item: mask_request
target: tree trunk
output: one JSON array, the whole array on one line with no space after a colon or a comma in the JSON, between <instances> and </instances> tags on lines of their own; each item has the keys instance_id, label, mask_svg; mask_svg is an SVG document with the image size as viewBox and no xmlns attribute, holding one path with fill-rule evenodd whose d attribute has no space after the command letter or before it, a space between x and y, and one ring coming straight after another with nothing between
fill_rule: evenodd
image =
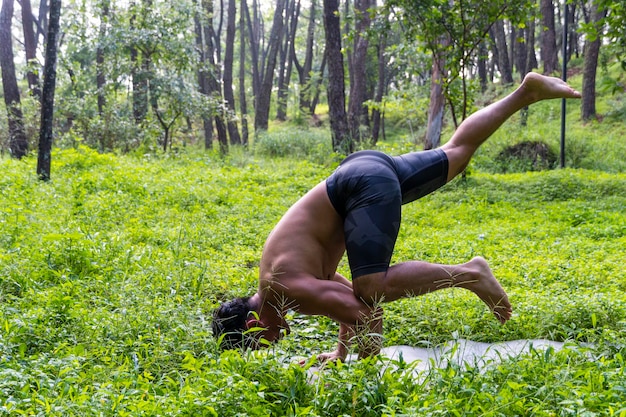
<instances>
[{"instance_id":1,"label":"tree trunk","mask_svg":"<svg viewBox=\"0 0 626 417\"><path fill-rule=\"evenodd\" d=\"M366 64L369 41L366 32L370 28L371 21L369 10L373 5L371 0L356 0L355 3L356 22L355 27L354 52L352 56L351 75L350 96L348 111L348 121L350 128L352 140L362 141L369 136L368 129L369 131L367 108L363 105L366 99L367 81Z\"/></svg>"},{"instance_id":2,"label":"tree trunk","mask_svg":"<svg viewBox=\"0 0 626 417\"><path fill-rule=\"evenodd\" d=\"M296 5L296 0L288 1L285 26L288 29L284 31L284 40L281 48L278 81L277 104L276 116L277 120L286 121L286 113L289 87L293 61L291 51L293 44L294 46L300 7L300 0Z\"/></svg>"},{"instance_id":3,"label":"tree trunk","mask_svg":"<svg viewBox=\"0 0 626 417\"><path fill-rule=\"evenodd\" d=\"M328 66L328 93L327 91L333 149L337 152L349 153L353 151L353 145L348 133L348 126L345 108L345 92L344 69L343 57L341 49L341 37L340 20L338 12L338 0L323 0L323 13L325 32L326 48L325 52Z\"/></svg>"},{"instance_id":4,"label":"tree trunk","mask_svg":"<svg viewBox=\"0 0 626 417\"><path fill-rule=\"evenodd\" d=\"M528 25L528 29L526 33L527 55L526 62L526 71L529 72L533 70L538 68L538 64L535 52L535 37L536 23L534 18L530 20Z\"/></svg>"},{"instance_id":5,"label":"tree trunk","mask_svg":"<svg viewBox=\"0 0 626 417\"><path fill-rule=\"evenodd\" d=\"M300 92L300 96L299 100L300 110L309 113L313 96L313 87L311 83L311 75L313 59L313 51L316 22L317 0L311 0L311 5L309 11L309 22L307 30L307 37L306 42L305 57L303 65L300 67L296 58L294 46L292 44L292 52L294 64L296 65L299 74Z\"/></svg>"},{"instance_id":6,"label":"tree trunk","mask_svg":"<svg viewBox=\"0 0 626 417\"><path fill-rule=\"evenodd\" d=\"M135 43L130 46L130 56L132 64L132 68L131 73L133 92L132 96L134 121L137 125L141 125L145 119L148 111L148 89L146 57L141 54L139 48ZM130 20L131 31L135 28L137 17L137 5L132 1L130 6L133 11Z\"/></svg>"},{"instance_id":7,"label":"tree trunk","mask_svg":"<svg viewBox=\"0 0 626 417\"><path fill-rule=\"evenodd\" d=\"M581 116L583 120L587 121L597 116L595 103L596 99L596 76L599 53L602 42L602 20L606 15L606 10L599 7L597 2L593 1L591 7L591 22L594 27L595 36L592 36L585 41L584 52L582 97L581 104Z\"/></svg>"},{"instance_id":8,"label":"tree trunk","mask_svg":"<svg viewBox=\"0 0 626 417\"><path fill-rule=\"evenodd\" d=\"M439 57L433 60L431 83L431 89L427 132L424 141L424 149L427 150L437 148L440 143L440 139L443 122L443 118L445 102L445 98L443 92L441 70L444 66Z\"/></svg>"},{"instance_id":9,"label":"tree trunk","mask_svg":"<svg viewBox=\"0 0 626 417\"><path fill-rule=\"evenodd\" d=\"M106 80L105 73L105 67L104 45L106 33L107 22L109 15L110 7L109 0L102 0L101 7L99 35L98 44L96 48L96 62L97 72L96 76L97 90L97 106L99 115L102 116L104 112L104 108L106 104L105 89ZM27 2L30 0L22 0Z\"/></svg>"},{"instance_id":10,"label":"tree trunk","mask_svg":"<svg viewBox=\"0 0 626 417\"><path fill-rule=\"evenodd\" d=\"M31 94L39 101L41 101L41 92L39 76L38 75L39 71L36 53L37 53L37 40L35 36L33 15L30 0L21 0L22 12L22 21L24 37L24 45L27 64L27 78Z\"/></svg>"},{"instance_id":11,"label":"tree trunk","mask_svg":"<svg viewBox=\"0 0 626 417\"><path fill-rule=\"evenodd\" d=\"M485 40L480 42L478 49L478 56L477 60L478 74L479 80L480 82L481 92L485 92L487 87L487 66L488 52Z\"/></svg>"},{"instance_id":12,"label":"tree trunk","mask_svg":"<svg viewBox=\"0 0 626 417\"><path fill-rule=\"evenodd\" d=\"M233 73L234 47L236 27L236 0L228 0L228 13L226 29L226 45L222 78L223 84L224 97L227 107L231 114L235 114L235 104L233 86ZM227 123L229 136L231 144L237 145L241 144L241 139L236 121L230 116Z\"/></svg>"},{"instance_id":13,"label":"tree trunk","mask_svg":"<svg viewBox=\"0 0 626 417\"><path fill-rule=\"evenodd\" d=\"M255 131L267 130L269 119L269 113L271 101L271 92L273 84L275 68L284 26L283 15L286 0L277 0L271 32L268 47L267 64L263 72L263 78L257 101L257 106L255 110Z\"/></svg>"},{"instance_id":14,"label":"tree trunk","mask_svg":"<svg viewBox=\"0 0 626 417\"><path fill-rule=\"evenodd\" d=\"M517 34L515 41L516 45L515 50L515 58L517 70L522 80L528 71L527 68L528 49L528 45L526 42L527 37L526 34L526 29L518 29Z\"/></svg>"},{"instance_id":15,"label":"tree trunk","mask_svg":"<svg viewBox=\"0 0 626 417\"><path fill-rule=\"evenodd\" d=\"M501 20L497 20L493 26L495 41L498 52L498 60L497 62L503 84L509 84L513 83L513 80L511 66L511 61L509 57L504 28L504 22Z\"/></svg>"},{"instance_id":16,"label":"tree trunk","mask_svg":"<svg viewBox=\"0 0 626 417\"><path fill-rule=\"evenodd\" d=\"M197 5L198 0L194 0L194 6L197 11L194 16L195 35L196 45L199 55L199 63L197 76L198 80L199 93L204 96L209 96L209 84L207 70L209 64L207 58L207 48L204 39L204 27L205 23L202 17L202 14ZM206 114L202 114L204 141L205 149L212 149L213 133L213 128L212 119Z\"/></svg>"},{"instance_id":17,"label":"tree trunk","mask_svg":"<svg viewBox=\"0 0 626 417\"><path fill-rule=\"evenodd\" d=\"M542 29L541 34L541 57L543 61L545 74L554 74L558 69L558 60L556 39L555 24L554 8L552 0L541 0Z\"/></svg>"},{"instance_id":18,"label":"tree trunk","mask_svg":"<svg viewBox=\"0 0 626 417\"><path fill-rule=\"evenodd\" d=\"M14 9L14 4L13 0L3 0L0 15L0 64L1 68L4 99L7 111L9 130L9 146L11 154L14 158L20 159L28 153L28 141L25 134L23 123L20 95L16 77L12 43L11 26Z\"/></svg>"},{"instance_id":19,"label":"tree trunk","mask_svg":"<svg viewBox=\"0 0 626 417\"><path fill-rule=\"evenodd\" d=\"M50 14L45 55L44 78L42 94L41 123L39 142L39 149L37 169L37 173L40 179L46 181L50 179L51 157L51 150L53 138L53 127L54 105L56 78L56 66L61 7L61 0L50 0Z\"/></svg>"},{"instance_id":20,"label":"tree trunk","mask_svg":"<svg viewBox=\"0 0 626 417\"><path fill-rule=\"evenodd\" d=\"M204 38L206 50L206 56L208 64L207 79L207 83L209 94L215 98L220 104L222 100L222 96L218 81L218 77L219 71L216 64L215 59L216 52L213 40L216 38L213 28L212 20L213 14L213 0L203 0L203 7L209 20L204 27ZM228 152L228 141L227 130L222 113L218 110L215 115L215 123L220 151L223 155Z\"/></svg>"},{"instance_id":21,"label":"tree trunk","mask_svg":"<svg viewBox=\"0 0 626 417\"><path fill-rule=\"evenodd\" d=\"M381 120L384 116L383 107L383 99L387 83L386 82L387 74L384 53L386 45L386 36L384 31L380 34L378 46L378 70L376 91L374 100L378 107L372 111L372 143L376 144L379 138L381 127Z\"/></svg>"},{"instance_id":22,"label":"tree trunk","mask_svg":"<svg viewBox=\"0 0 626 417\"><path fill-rule=\"evenodd\" d=\"M246 0L241 0L240 5L240 19L239 23L240 39L239 75L239 95L242 130L242 143L247 146L249 141L248 139L249 135L248 129L247 108L245 74L246 64L246 52L245 43L246 39L245 32L246 27L245 22L245 15L244 10L246 7Z\"/></svg>"},{"instance_id":23,"label":"tree trunk","mask_svg":"<svg viewBox=\"0 0 626 417\"><path fill-rule=\"evenodd\" d=\"M260 38L257 27L256 20L251 19L249 9L246 1L245 6L245 15L248 28L250 49L252 69L252 82L253 94L255 101L255 108L256 106L256 101L260 89L261 81L260 64L261 66L260 57Z\"/></svg>"}]
</instances>

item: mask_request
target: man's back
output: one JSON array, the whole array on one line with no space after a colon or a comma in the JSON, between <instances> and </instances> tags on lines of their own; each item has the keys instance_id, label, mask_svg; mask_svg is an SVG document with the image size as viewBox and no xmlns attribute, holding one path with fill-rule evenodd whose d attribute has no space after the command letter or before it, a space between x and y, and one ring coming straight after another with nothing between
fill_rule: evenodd
<instances>
[{"instance_id":1,"label":"man's back","mask_svg":"<svg viewBox=\"0 0 626 417\"><path fill-rule=\"evenodd\" d=\"M260 265L260 284L262 288L269 283L296 279L303 277L322 279L333 279L337 266L345 250L343 227L343 222L331 204L327 194L325 181L316 186L291 207L281 219L270 234L265 244Z\"/></svg>"}]
</instances>

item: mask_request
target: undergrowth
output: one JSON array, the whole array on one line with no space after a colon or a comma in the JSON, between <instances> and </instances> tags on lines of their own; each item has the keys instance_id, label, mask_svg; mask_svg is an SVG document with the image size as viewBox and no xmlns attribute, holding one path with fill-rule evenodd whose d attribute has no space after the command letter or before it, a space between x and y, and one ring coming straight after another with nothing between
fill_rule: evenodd
<instances>
[{"instance_id":1,"label":"undergrowth","mask_svg":"<svg viewBox=\"0 0 626 417\"><path fill-rule=\"evenodd\" d=\"M453 365L416 375L413 365L382 358L329 366L312 380L308 367L297 366L297 358L309 359L334 345L337 327L326 318L291 315L293 335L264 352L219 352L210 333L211 311L223 300L255 291L259 256L266 236L288 206L330 172L336 162L273 158L245 151L227 157L190 150L170 155L117 156L97 153L82 147L53 153L53 181L44 184L35 178L35 160L0 159L0 348L0 415L78 415L335 416L428 415L625 415L624 348L626 329L626 279L622 271L626 241L626 175L574 169L503 175L476 172L405 208L394 261L413 259L450 263L463 262L476 255L486 256L515 306L512 321L501 327L477 298L464 290L442 291L385 305L385 345L432 346L458 337L487 342L543 338L567 342L573 347L557 352L533 352L481 371ZM345 260L339 271L348 274Z\"/></svg>"}]
</instances>

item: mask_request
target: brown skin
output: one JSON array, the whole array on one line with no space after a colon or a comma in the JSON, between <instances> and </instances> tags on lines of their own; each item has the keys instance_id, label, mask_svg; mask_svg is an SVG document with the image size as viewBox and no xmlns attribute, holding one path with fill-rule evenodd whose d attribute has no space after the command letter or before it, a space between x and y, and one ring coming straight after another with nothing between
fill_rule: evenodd
<instances>
[{"instance_id":1,"label":"brown skin","mask_svg":"<svg viewBox=\"0 0 626 417\"><path fill-rule=\"evenodd\" d=\"M290 308L303 314L327 316L340 324L339 343L335 351L319 355L320 361L345 359L352 339L358 340L360 357L376 354L380 351L380 341L355 336L362 330L366 333L382 334L382 310L378 304L406 297L416 296L445 288L464 288L473 292L490 308L498 320L503 324L511 317L512 309L506 293L491 271L486 261L479 257L459 265L442 265L416 261L408 261L391 266L387 272L361 276L351 282L335 271L345 251L343 222L329 200L325 181L317 185L289 209L270 234L265 244L260 265L259 289L251 298L251 304L256 315L251 315L247 323L247 328L258 327L264 328L259 336L273 343L290 331L284 315ZM448 182L464 169L476 149L510 116L523 107L544 99L555 98L579 98L580 94L559 79L530 73L519 88L505 98L475 113L462 123L449 142L442 147L449 160Z\"/></svg>"}]
</instances>

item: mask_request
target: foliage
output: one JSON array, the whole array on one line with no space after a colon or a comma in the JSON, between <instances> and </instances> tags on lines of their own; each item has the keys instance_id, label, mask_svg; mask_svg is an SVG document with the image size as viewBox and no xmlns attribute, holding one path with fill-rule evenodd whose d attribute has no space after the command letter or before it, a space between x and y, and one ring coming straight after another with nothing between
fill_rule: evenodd
<instances>
[{"instance_id":1,"label":"foliage","mask_svg":"<svg viewBox=\"0 0 626 417\"><path fill-rule=\"evenodd\" d=\"M488 1L480 0L469 2L438 0L423 2L396 0L387 2L385 6L395 8L406 30L407 39L417 40L425 45L435 59L444 64L440 69L444 94L454 110L460 108L463 120L472 102L467 79L467 73L472 64L478 46L486 37L490 28L496 21L506 17L516 24L534 7L534 3L526 0L510 1Z\"/></svg>"},{"instance_id":2,"label":"foliage","mask_svg":"<svg viewBox=\"0 0 626 417\"><path fill-rule=\"evenodd\" d=\"M386 305L385 344L431 345L459 337L488 341L543 337L571 342L564 351L538 351L480 370L452 365L419 374L412 364L381 358L329 366L312 377L312 361L300 368L295 357L309 358L333 345L337 327L327 319L292 315L292 335L273 348L262 352L219 352L210 333L211 310L222 300L255 290L258 261L265 237L290 204L333 170L332 158L314 162L285 146L286 156L269 158L262 153L241 150L226 157L189 148L177 152L119 156L98 153L83 146L53 153L53 180L42 184L36 179L33 158L17 161L0 157L0 327L0 415L104 415L305 416L368 415L626 415L623 404L626 313L623 261L626 194L626 174L573 169L501 175L482 172L476 166L469 176L416 203L407 206L394 260L419 259L436 262L462 262L477 253L487 257L512 298L516 314L506 326L499 326L481 302L466 291L439 292ZM291 132L291 139L306 137L304 132ZM347 274L347 262L341 262L340 271Z\"/></svg>"}]
</instances>

